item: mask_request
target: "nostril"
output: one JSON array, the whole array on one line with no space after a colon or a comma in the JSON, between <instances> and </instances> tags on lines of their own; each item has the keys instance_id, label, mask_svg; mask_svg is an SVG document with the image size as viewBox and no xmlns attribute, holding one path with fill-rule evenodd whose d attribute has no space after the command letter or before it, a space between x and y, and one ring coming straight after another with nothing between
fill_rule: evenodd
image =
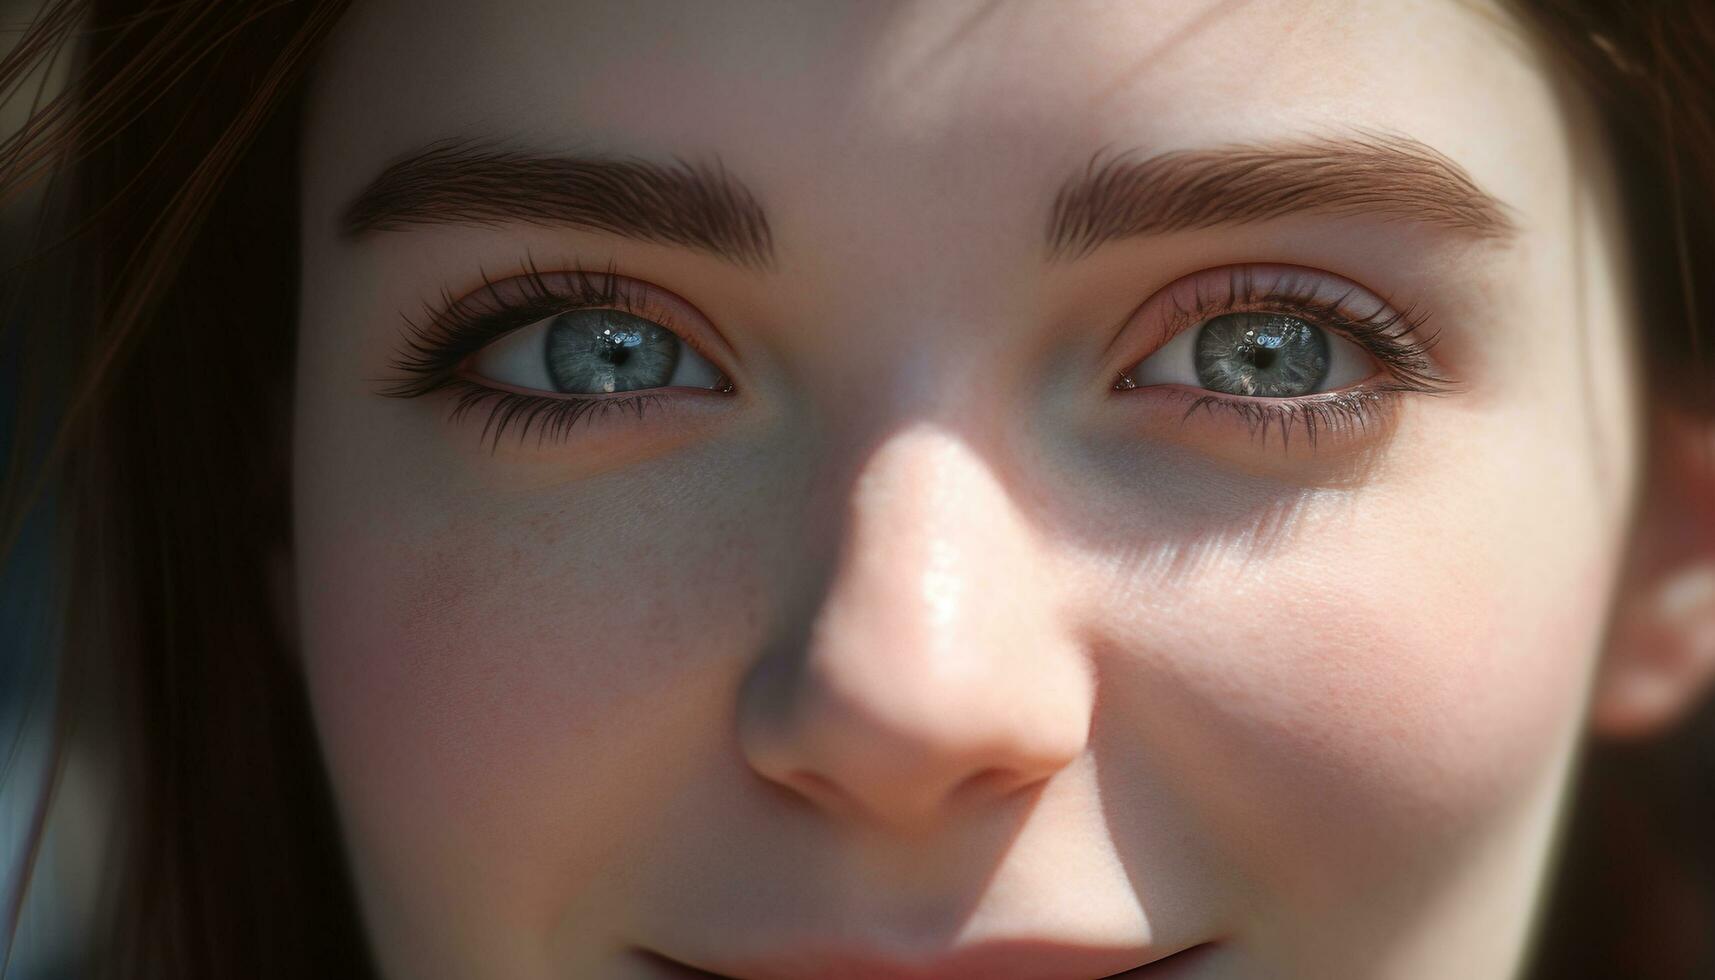
<instances>
[{"instance_id":1,"label":"nostril","mask_svg":"<svg viewBox=\"0 0 1715 980\"><path fill-rule=\"evenodd\" d=\"M883 811L831 778L810 769L795 769L772 781L802 802L851 817L885 818ZM942 793L933 808L973 806L1006 799L1045 781L1045 777L1034 777L1021 770L1003 767L987 767L963 780ZM896 806L891 809L903 811L912 807Z\"/></svg>"},{"instance_id":2,"label":"nostril","mask_svg":"<svg viewBox=\"0 0 1715 980\"><path fill-rule=\"evenodd\" d=\"M1017 769L1002 767L989 767L971 775L957 787L953 796L962 799L1001 799L1014 794L1042 781L1044 777L1034 777Z\"/></svg>"},{"instance_id":3,"label":"nostril","mask_svg":"<svg viewBox=\"0 0 1715 980\"><path fill-rule=\"evenodd\" d=\"M848 810L854 807L855 801L836 783L821 774L805 769L798 769L788 773L784 783L811 801L826 806L832 806Z\"/></svg>"},{"instance_id":4,"label":"nostril","mask_svg":"<svg viewBox=\"0 0 1715 980\"><path fill-rule=\"evenodd\" d=\"M959 789L960 794L968 794L989 791L1005 792L1008 784L1016 782L1017 773L998 767L987 767L967 778Z\"/></svg>"},{"instance_id":5,"label":"nostril","mask_svg":"<svg viewBox=\"0 0 1715 980\"><path fill-rule=\"evenodd\" d=\"M789 778L792 783L799 785L814 793L832 796L840 796L844 795L837 785L827 778L817 773L807 770L796 770L791 773Z\"/></svg>"}]
</instances>

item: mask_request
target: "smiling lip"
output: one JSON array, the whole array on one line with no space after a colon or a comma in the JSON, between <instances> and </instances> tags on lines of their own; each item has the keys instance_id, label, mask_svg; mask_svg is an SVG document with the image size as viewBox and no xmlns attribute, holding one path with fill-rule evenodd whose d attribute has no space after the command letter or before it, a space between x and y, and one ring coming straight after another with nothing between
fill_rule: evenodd
<instances>
[{"instance_id":1,"label":"smiling lip","mask_svg":"<svg viewBox=\"0 0 1715 980\"><path fill-rule=\"evenodd\" d=\"M1208 943L1160 953L1134 948L1089 947L1038 941L1004 941L986 943L928 958L904 959L846 947L807 947L762 958L718 964L721 970L704 969L651 951L642 954L668 977L722 977L737 980L786 980L811 976L832 980L1005 980L1009 978L1052 978L1056 980L1105 980L1161 978L1180 973L1178 967L1191 967Z\"/></svg>"}]
</instances>

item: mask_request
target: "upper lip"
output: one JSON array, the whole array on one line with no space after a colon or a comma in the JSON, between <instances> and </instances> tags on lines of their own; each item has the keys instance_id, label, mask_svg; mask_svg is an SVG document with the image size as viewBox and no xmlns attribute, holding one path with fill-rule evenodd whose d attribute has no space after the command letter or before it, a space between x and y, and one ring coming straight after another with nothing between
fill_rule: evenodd
<instances>
[{"instance_id":1,"label":"upper lip","mask_svg":"<svg viewBox=\"0 0 1715 980\"><path fill-rule=\"evenodd\" d=\"M1118 976L1193 948L1096 947L1040 940L1001 940L920 955L881 952L871 948L837 944L813 944L773 950L766 956L712 962L672 959L674 963L741 980L794 980L811 976L835 980L1008 980L1015 977L1039 980L1094 980Z\"/></svg>"}]
</instances>

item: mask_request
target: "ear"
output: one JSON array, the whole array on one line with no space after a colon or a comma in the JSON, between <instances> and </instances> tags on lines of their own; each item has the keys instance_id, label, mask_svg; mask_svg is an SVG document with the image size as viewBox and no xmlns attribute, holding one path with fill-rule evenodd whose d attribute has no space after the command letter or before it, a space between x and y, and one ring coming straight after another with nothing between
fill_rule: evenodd
<instances>
[{"instance_id":1,"label":"ear","mask_svg":"<svg viewBox=\"0 0 1715 980\"><path fill-rule=\"evenodd\" d=\"M1620 738L1646 737L1662 732L1696 707L1715 678L1715 419L1697 418L1672 410L1658 410L1653 422L1646 480L1631 553L1611 627L1609 646L1592 695L1591 724L1596 735Z\"/></svg>"}]
</instances>

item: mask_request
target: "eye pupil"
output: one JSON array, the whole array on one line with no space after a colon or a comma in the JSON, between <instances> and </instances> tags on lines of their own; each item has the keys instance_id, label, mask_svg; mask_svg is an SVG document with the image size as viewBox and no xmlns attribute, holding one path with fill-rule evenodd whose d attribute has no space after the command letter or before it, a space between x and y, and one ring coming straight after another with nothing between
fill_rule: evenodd
<instances>
[{"instance_id":1,"label":"eye pupil","mask_svg":"<svg viewBox=\"0 0 1715 980\"><path fill-rule=\"evenodd\" d=\"M596 355L614 366L623 366L631 354L631 349L642 343L641 334L636 331L617 331L610 327L604 330L602 336L596 339Z\"/></svg>"},{"instance_id":2,"label":"eye pupil","mask_svg":"<svg viewBox=\"0 0 1715 980\"><path fill-rule=\"evenodd\" d=\"M1273 313L1234 313L1212 318L1201 327L1196 343L1195 363L1200 383L1208 389L1233 394L1263 397L1293 397L1318 391L1327 375L1330 362L1329 342L1321 329L1299 318Z\"/></svg>"}]
</instances>

